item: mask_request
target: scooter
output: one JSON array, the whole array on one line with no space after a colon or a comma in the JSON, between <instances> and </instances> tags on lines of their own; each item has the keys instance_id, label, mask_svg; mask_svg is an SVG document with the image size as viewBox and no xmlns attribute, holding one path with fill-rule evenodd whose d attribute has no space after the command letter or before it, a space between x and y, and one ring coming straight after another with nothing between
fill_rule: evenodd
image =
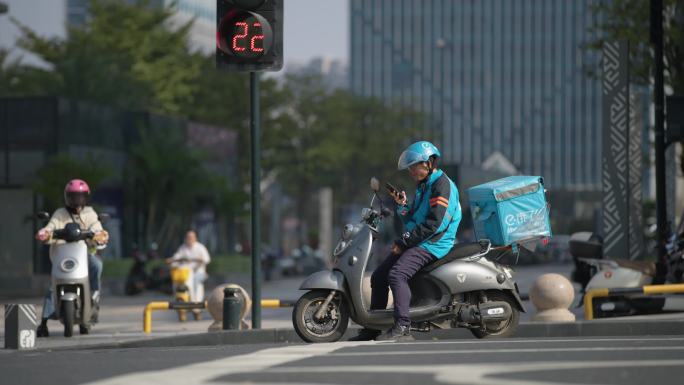
<instances>
[{"instance_id":1,"label":"scooter","mask_svg":"<svg viewBox=\"0 0 684 385\"><path fill-rule=\"evenodd\" d=\"M171 262L171 268L170 272L173 288L173 295L176 302L190 302L193 297L193 282L194 278L191 260L184 257L176 261ZM185 322L187 319L187 310L183 309L177 309L179 322ZM196 320L199 320L200 316L199 312L194 311L193 315Z\"/></svg>"},{"instance_id":2,"label":"scooter","mask_svg":"<svg viewBox=\"0 0 684 385\"><path fill-rule=\"evenodd\" d=\"M525 311L510 267L501 265L488 259L488 255L500 254L504 248L493 248L489 240L480 240L479 242L458 244L444 257L429 264L416 274L410 282L412 297L410 305L410 316L413 322L412 330L427 332L434 328L467 328L478 338L511 336L519 323L520 313ZM307 290L296 303L293 310L293 323L295 331L305 342L332 342L340 340L348 327L349 319L364 327L379 330L389 328L394 322L392 309L369 310L369 304L364 295L364 279L367 275L366 268L371 256L372 247L378 236L378 230L383 219L392 215L392 211L384 207L378 193L380 184L377 179L371 178L371 187L374 193L369 207L362 210L360 224L346 224L332 255L332 270L318 272L311 275L300 286L300 290ZM380 210L373 209L373 203L377 197L380 202Z\"/></svg>"},{"instance_id":3,"label":"scooter","mask_svg":"<svg viewBox=\"0 0 684 385\"><path fill-rule=\"evenodd\" d=\"M626 259L604 259L603 250L603 241L601 237L589 232L579 232L572 235L568 245L575 264L575 269L572 274L573 280L582 286L582 294L596 288L635 288L655 284L662 284L666 277L670 283L677 283L681 282L684 260L681 250L684 243L680 245L675 236L671 236L666 246L668 257L667 272L659 271L658 265L654 262L648 261L638 261ZM663 296L652 296L641 294L624 294L622 295L597 298L593 301L593 312L595 318L652 314L662 312L667 298ZM578 307L583 305L583 301L579 301Z\"/></svg>"},{"instance_id":4,"label":"scooter","mask_svg":"<svg viewBox=\"0 0 684 385\"><path fill-rule=\"evenodd\" d=\"M65 241L65 243L53 245L50 249L50 258L52 263L51 280L52 293L55 306L55 316L64 326L64 337L71 337L73 333L73 325L79 325L79 334L89 334L93 324L96 322L98 310L97 302L93 299L89 283L88 262L88 247L85 241L92 238L95 234L89 230L82 230L77 223L69 223L62 229L55 230L51 238ZM39 218L44 219L50 216L46 213L39 213ZM98 249L102 249L104 246L98 246Z\"/></svg>"}]
</instances>

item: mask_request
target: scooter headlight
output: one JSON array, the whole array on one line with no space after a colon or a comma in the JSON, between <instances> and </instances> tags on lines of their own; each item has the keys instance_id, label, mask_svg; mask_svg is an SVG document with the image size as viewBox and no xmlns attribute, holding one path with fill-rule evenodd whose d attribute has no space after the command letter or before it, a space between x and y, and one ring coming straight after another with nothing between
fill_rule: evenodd
<instances>
[{"instance_id":1,"label":"scooter headlight","mask_svg":"<svg viewBox=\"0 0 684 385\"><path fill-rule=\"evenodd\" d=\"M77 261L73 259L66 259L61 263L60 267L63 272L70 272L74 270L77 266Z\"/></svg>"}]
</instances>

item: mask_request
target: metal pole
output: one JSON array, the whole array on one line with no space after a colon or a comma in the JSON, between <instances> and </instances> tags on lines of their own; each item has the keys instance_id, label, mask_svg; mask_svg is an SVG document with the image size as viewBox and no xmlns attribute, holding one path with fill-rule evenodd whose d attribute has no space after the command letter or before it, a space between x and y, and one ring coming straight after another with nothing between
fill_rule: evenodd
<instances>
[{"instance_id":1,"label":"metal pole","mask_svg":"<svg viewBox=\"0 0 684 385\"><path fill-rule=\"evenodd\" d=\"M666 257L665 243L666 241L667 217L665 155L664 117L663 56L663 5L662 0L651 0L650 18L651 40L653 45L654 63L654 95L655 117L655 145L656 189L656 211L658 232L657 233L657 243L658 259L661 264Z\"/></svg>"},{"instance_id":2,"label":"metal pole","mask_svg":"<svg viewBox=\"0 0 684 385\"><path fill-rule=\"evenodd\" d=\"M250 88L251 110L250 124L251 138L251 202L252 258L252 298L253 302L252 313L252 329L260 329L261 325L261 319L260 254L260 182L261 178L260 167L260 142L259 101L259 76L257 72L250 72Z\"/></svg>"}]
</instances>

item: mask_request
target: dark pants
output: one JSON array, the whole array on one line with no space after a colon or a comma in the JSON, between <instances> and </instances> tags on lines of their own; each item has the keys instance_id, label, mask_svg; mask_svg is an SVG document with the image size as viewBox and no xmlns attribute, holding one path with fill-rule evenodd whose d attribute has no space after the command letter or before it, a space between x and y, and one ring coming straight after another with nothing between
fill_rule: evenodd
<instances>
[{"instance_id":1,"label":"dark pants","mask_svg":"<svg viewBox=\"0 0 684 385\"><path fill-rule=\"evenodd\" d=\"M409 309L411 294L408 282L420 269L436 259L434 256L427 251L419 247L415 247L405 251L400 255L390 254L377 268L373 273L371 279L372 296L371 297L371 309L373 310L386 308L388 300L388 286L391 288L394 302L394 313L395 323L404 326L409 326L410 322Z\"/></svg>"}]
</instances>

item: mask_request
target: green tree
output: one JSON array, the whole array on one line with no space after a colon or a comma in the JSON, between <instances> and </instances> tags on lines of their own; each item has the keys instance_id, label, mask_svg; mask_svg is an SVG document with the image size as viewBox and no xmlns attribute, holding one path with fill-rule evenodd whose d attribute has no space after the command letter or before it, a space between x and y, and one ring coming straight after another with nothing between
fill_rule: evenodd
<instances>
[{"instance_id":1,"label":"green tree","mask_svg":"<svg viewBox=\"0 0 684 385\"><path fill-rule=\"evenodd\" d=\"M64 205L64 187L69 180L74 179L81 179L86 181L93 193L112 172L111 168L102 165L94 156L89 155L83 160L76 159L66 154L58 154L46 162L42 167L37 170L35 182L32 185L33 191L42 196L45 201L45 210L53 211Z\"/></svg>"},{"instance_id":2,"label":"green tree","mask_svg":"<svg viewBox=\"0 0 684 385\"><path fill-rule=\"evenodd\" d=\"M601 1L592 6L600 21L597 26L589 30L599 38L586 44L588 48L598 50L602 48L603 41L626 40L630 42L630 61L631 81L637 84L650 85L653 72L653 63L650 41L650 1L638 0L614 0L612 1ZM676 94L684 94L684 3L680 0L664 0L663 44L664 50L665 84L670 86Z\"/></svg>"},{"instance_id":3,"label":"green tree","mask_svg":"<svg viewBox=\"0 0 684 385\"><path fill-rule=\"evenodd\" d=\"M404 145L419 138L419 122L424 122L424 115L407 108L394 109L381 100L358 96L344 90L328 90L319 77L313 76L287 76L282 87L287 102L279 112L264 129L264 166L267 172L275 172L285 191L295 198L295 212L302 222L317 220L317 207L311 201L318 189L327 186L334 188L336 206L368 199L368 179L373 175L383 178L396 177L394 165L398 154ZM300 231L300 241L307 241L306 229L302 227Z\"/></svg>"},{"instance_id":4,"label":"green tree","mask_svg":"<svg viewBox=\"0 0 684 385\"><path fill-rule=\"evenodd\" d=\"M206 156L200 151L186 146L181 132L172 130L157 130L143 129L141 133L141 141L132 147L128 167L135 184L142 190L145 200L145 233L147 242L156 241L162 248L169 244L190 221L192 214L211 186L212 180L202 163Z\"/></svg>"},{"instance_id":5,"label":"green tree","mask_svg":"<svg viewBox=\"0 0 684 385\"><path fill-rule=\"evenodd\" d=\"M172 30L170 26L171 10L148 6L149 0L134 4L121 0L91 0L89 5L90 19L84 27L70 28L66 39L41 37L14 18L13 22L20 28L22 34L18 46L38 56L47 64L47 68L27 67L17 73L17 62L10 67L14 72L15 89L23 90L25 94L39 94L56 95L137 109L144 109L173 114L183 111L183 107L191 101L197 91L197 79L200 75L201 58L188 49L188 33L191 22Z\"/></svg>"}]
</instances>

